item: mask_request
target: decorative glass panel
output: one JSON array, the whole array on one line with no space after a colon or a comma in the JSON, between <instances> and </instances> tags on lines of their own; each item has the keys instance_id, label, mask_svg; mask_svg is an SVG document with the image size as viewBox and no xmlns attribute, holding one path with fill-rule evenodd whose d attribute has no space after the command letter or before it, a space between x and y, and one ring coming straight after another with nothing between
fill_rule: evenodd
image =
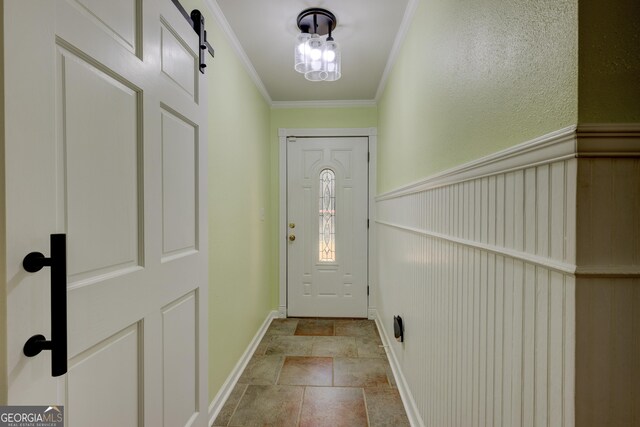
<instances>
[{"instance_id":1,"label":"decorative glass panel","mask_svg":"<svg viewBox=\"0 0 640 427\"><path fill-rule=\"evenodd\" d=\"M329 169L325 169L320 172L319 182L320 186L319 191L319 262L335 262L335 173Z\"/></svg>"}]
</instances>

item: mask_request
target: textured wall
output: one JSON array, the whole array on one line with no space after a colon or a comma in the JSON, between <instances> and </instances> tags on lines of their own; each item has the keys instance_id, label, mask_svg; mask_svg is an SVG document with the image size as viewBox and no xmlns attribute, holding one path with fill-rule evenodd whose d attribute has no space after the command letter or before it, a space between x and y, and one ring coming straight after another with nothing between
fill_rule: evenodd
<instances>
[{"instance_id":1,"label":"textured wall","mask_svg":"<svg viewBox=\"0 0 640 427\"><path fill-rule=\"evenodd\" d=\"M579 0L579 123L640 122L640 2L636 0L618 0L611 2L596 0Z\"/></svg>"},{"instance_id":2,"label":"textured wall","mask_svg":"<svg viewBox=\"0 0 640 427\"><path fill-rule=\"evenodd\" d=\"M419 6L379 104L378 132L379 150L378 189L381 193L448 168L574 123L577 119L577 0L483 0L475 1L451 0L420 0Z\"/></svg>"}]
</instances>

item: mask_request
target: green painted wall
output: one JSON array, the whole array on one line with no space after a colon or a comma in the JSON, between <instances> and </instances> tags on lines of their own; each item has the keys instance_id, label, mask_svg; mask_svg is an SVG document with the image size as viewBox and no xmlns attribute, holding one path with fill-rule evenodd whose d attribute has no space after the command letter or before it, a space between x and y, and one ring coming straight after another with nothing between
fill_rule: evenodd
<instances>
[{"instance_id":1,"label":"green painted wall","mask_svg":"<svg viewBox=\"0 0 640 427\"><path fill-rule=\"evenodd\" d=\"M334 108L273 108L271 114L271 141L277 143L277 137L278 128L356 128L375 127L377 123L377 111L376 107L338 107Z\"/></svg>"},{"instance_id":2,"label":"green painted wall","mask_svg":"<svg viewBox=\"0 0 640 427\"><path fill-rule=\"evenodd\" d=\"M271 194L273 195L270 214L273 219L271 226L273 239L271 243L272 263L273 267L271 281L274 299L271 303L277 308L279 293L279 249L278 245L279 225L278 219L280 214L279 205L280 201L279 184L279 147L278 128L368 128L377 126L377 107L340 107L338 108L300 108L272 109L270 122L271 164Z\"/></svg>"},{"instance_id":3,"label":"green painted wall","mask_svg":"<svg viewBox=\"0 0 640 427\"><path fill-rule=\"evenodd\" d=\"M588 123L640 122L640 0L619 0L608 2L597 0L581 0L579 4L579 123Z\"/></svg>"},{"instance_id":4,"label":"green painted wall","mask_svg":"<svg viewBox=\"0 0 640 427\"><path fill-rule=\"evenodd\" d=\"M271 171L269 145L270 121L270 108L256 88L228 41L200 1L182 1L187 10L197 8L204 12L208 38L216 50L216 59L207 58L209 119L208 124L209 154L209 278L209 400L213 399L270 311L275 309L270 281L272 262L270 251L272 217L269 209L271 200L270 175ZM260 217L261 208L266 213L263 221Z\"/></svg>"},{"instance_id":5,"label":"green painted wall","mask_svg":"<svg viewBox=\"0 0 640 427\"><path fill-rule=\"evenodd\" d=\"M480 0L476 1L452 0L421 0L378 106L378 192L382 193L441 171L578 122L577 94L578 86L577 63L578 9L576 0Z\"/></svg>"}]
</instances>

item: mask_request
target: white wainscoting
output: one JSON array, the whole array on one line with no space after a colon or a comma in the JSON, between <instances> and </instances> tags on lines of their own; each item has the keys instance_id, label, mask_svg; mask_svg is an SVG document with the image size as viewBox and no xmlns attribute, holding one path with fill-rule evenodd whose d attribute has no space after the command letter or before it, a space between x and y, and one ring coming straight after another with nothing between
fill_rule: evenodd
<instances>
[{"instance_id":1,"label":"white wainscoting","mask_svg":"<svg viewBox=\"0 0 640 427\"><path fill-rule=\"evenodd\" d=\"M560 130L381 195L376 199L377 279L372 287L377 297L378 321L384 336L393 336L393 315L401 315L405 322L405 343L391 342L392 359L401 372L399 385L415 424L433 426L640 426L640 124L589 124Z\"/></svg>"},{"instance_id":2,"label":"white wainscoting","mask_svg":"<svg viewBox=\"0 0 640 427\"><path fill-rule=\"evenodd\" d=\"M457 180L455 173L425 181L408 189L383 195L377 199L378 266L377 307L380 323L388 335L392 337L394 315L401 315L405 323L405 343L392 342L391 346L423 422L426 426L573 426L574 422L576 203L577 159L568 152L556 153L545 161L533 147L534 166L527 167L523 157L532 155L530 142L526 153L511 149L508 162L501 166L492 158L489 172L484 161L478 163L479 177L465 167ZM571 151L576 146L566 139L576 128L536 140L534 145L547 150L556 142Z\"/></svg>"}]
</instances>

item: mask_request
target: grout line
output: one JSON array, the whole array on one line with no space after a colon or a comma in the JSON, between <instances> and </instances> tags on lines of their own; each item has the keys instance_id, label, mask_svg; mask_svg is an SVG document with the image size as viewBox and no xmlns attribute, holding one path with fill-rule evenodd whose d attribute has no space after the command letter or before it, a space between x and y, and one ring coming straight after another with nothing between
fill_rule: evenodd
<instances>
[{"instance_id":1,"label":"grout line","mask_svg":"<svg viewBox=\"0 0 640 427\"><path fill-rule=\"evenodd\" d=\"M335 385L335 356L333 356L332 358L331 356L332 369L332 373L331 386L334 387Z\"/></svg>"},{"instance_id":2,"label":"grout line","mask_svg":"<svg viewBox=\"0 0 640 427\"><path fill-rule=\"evenodd\" d=\"M307 386L304 386L303 389L303 393L301 398L300 405L296 422L296 426L299 426L301 419L301 415L304 402L304 399L306 394Z\"/></svg>"},{"instance_id":3,"label":"grout line","mask_svg":"<svg viewBox=\"0 0 640 427\"><path fill-rule=\"evenodd\" d=\"M363 400L365 408L365 412L367 424L367 426L371 426L369 425L371 424L369 415L367 399L366 400L366 395L364 387L361 388L362 392Z\"/></svg>"},{"instance_id":4,"label":"grout line","mask_svg":"<svg viewBox=\"0 0 640 427\"><path fill-rule=\"evenodd\" d=\"M289 384L286 385L278 384L284 365L286 358L292 356L285 353L276 355L282 357L282 360L276 374L275 382L272 386L302 387L303 391L297 416L296 425L300 426L304 401L308 387L348 389L360 389L365 407L365 412L367 425L370 425L369 414L365 390L365 386L344 385L340 386L335 386L336 370L336 359L339 358L373 360L378 360L384 362L385 368L386 385L385 389L392 390L397 388L392 385L391 377L394 373L386 368L390 363L386 350L384 356L380 357L373 356L363 357L359 357L358 346L358 339L360 335L354 336L343 336L355 345L356 353L356 357L342 357L338 355L326 356L303 355L298 357L309 358L318 357L331 358L331 374L332 376L330 385L319 385L301 384L297 385ZM241 401L245 396L249 386L254 384L244 384L244 390L233 410L229 422L236 412L239 406ZM382 339L374 321L376 336L380 341ZM315 344L319 336L314 335L312 341L312 352ZM267 339L271 341L276 337L280 335L273 335ZM296 336L294 335L281 335L283 336ZM363 339L369 335L364 335Z\"/></svg>"},{"instance_id":5,"label":"grout line","mask_svg":"<svg viewBox=\"0 0 640 427\"><path fill-rule=\"evenodd\" d=\"M244 397L248 388L249 384L243 384L244 386L244 390L241 395L232 412L228 420L225 425L228 426L236 412L238 407L239 407L240 403ZM236 386L237 387L238 383ZM215 419L214 422L215 424Z\"/></svg>"}]
</instances>

